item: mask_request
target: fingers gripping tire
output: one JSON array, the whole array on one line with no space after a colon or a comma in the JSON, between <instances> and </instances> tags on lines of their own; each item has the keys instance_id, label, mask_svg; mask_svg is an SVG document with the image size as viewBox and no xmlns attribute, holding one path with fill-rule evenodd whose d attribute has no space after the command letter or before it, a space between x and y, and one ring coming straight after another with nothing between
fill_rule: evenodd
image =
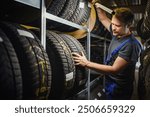
<instances>
[{"instance_id":1,"label":"fingers gripping tire","mask_svg":"<svg viewBox=\"0 0 150 117\"><path fill-rule=\"evenodd\" d=\"M47 55L36 36L28 30L16 24L12 24L7 22L2 22L0 25L4 32L6 33L10 40L17 54L17 55L21 68L23 84L23 99L47 99L50 91L51 79L51 70Z\"/></svg>"},{"instance_id":2,"label":"fingers gripping tire","mask_svg":"<svg viewBox=\"0 0 150 117\"><path fill-rule=\"evenodd\" d=\"M18 61L17 56L13 47L11 43L7 37L2 31L0 28L0 92L1 94L0 99L5 99L3 100L10 99L22 99L22 80L20 66Z\"/></svg>"}]
</instances>

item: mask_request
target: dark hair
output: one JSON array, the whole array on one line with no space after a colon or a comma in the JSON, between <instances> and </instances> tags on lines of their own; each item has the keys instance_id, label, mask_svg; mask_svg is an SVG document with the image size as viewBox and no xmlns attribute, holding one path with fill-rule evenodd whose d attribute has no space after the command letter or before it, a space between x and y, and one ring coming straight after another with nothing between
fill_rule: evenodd
<instances>
[{"instance_id":1,"label":"dark hair","mask_svg":"<svg viewBox=\"0 0 150 117\"><path fill-rule=\"evenodd\" d=\"M116 8L114 11L113 15L120 21L126 25L131 25L134 19L134 15L132 11L128 8Z\"/></svg>"}]
</instances>

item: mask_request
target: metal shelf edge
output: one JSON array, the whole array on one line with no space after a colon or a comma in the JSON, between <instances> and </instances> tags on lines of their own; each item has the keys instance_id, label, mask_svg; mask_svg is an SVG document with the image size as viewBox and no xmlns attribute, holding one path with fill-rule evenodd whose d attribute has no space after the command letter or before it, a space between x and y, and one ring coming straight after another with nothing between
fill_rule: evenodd
<instances>
[{"instance_id":1,"label":"metal shelf edge","mask_svg":"<svg viewBox=\"0 0 150 117\"><path fill-rule=\"evenodd\" d=\"M63 19L57 16L53 15L49 13L46 13L46 18L52 20L56 21L63 24L74 27L75 28L77 28L83 30L88 30L87 27L79 25L70 21Z\"/></svg>"},{"instance_id":2,"label":"metal shelf edge","mask_svg":"<svg viewBox=\"0 0 150 117\"><path fill-rule=\"evenodd\" d=\"M40 9L40 0L35 0L37 1L31 0L14 0L14 1L27 5L32 6L32 7Z\"/></svg>"}]
</instances>

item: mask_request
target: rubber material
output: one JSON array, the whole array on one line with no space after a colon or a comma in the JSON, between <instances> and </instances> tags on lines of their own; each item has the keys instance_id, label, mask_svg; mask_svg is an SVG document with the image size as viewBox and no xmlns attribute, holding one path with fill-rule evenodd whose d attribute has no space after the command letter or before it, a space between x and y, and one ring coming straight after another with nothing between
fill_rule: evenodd
<instances>
[{"instance_id":1,"label":"rubber material","mask_svg":"<svg viewBox=\"0 0 150 117\"><path fill-rule=\"evenodd\" d=\"M36 36L30 31L16 24L9 23L7 22L2 22L4 23L0 23L0 25L3 30L9 38L17 54L17 55L21 68L23 84L23 99L47 99L50 91L51 83L51 70L47 55Z\"/></svg>"},{"instance_id":2,"label":"rubber material","mask_svg":"<svg viewBox=\"0 0 150 117\"><path fill-rule=\"evenodd\" d=\"M22 99L22 79L20 67L17 56L13 47L11 43L7 37L2 31L0 28L0 30L0 62L0 92L1 94L0 99L6 100L7 99L12 100L17 99Z\"/></svg>"},{"instance_id":3,"label":"rubber material","mask_svg":"<svg viewBox=\"0 0 150 117\"><path fill-rule=\"evenodd\" d=\"M73 90L73 94L74 94L79 91L81 91L81 89L85 88L85 83L86 85L87 78L86 73L87 75L87 69L83 67L79 66L74 66L76 67L75 82L74 88ZM67 44L69 47L71 51L71 52L75 52L79 53L83 52L85 55L86 57L86 53L83 47L79 41L73 37L69 35L65 34L60 34L60 35Z\"/></svg>"}]
</instances>

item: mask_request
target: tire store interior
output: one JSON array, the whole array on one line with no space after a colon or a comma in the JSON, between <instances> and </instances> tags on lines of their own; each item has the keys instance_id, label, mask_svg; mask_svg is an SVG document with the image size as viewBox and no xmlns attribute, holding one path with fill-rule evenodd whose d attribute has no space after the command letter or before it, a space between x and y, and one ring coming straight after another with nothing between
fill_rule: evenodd
<instances>
[{"instance_id":1,"label":"tire store interior","mask_svg":"<svg viewBox=\"0 0 150 117\"><path fill-rule=\"evenodd\" d=\"M79 52L83 51L87 58L94 62L103 64L111 38L111 35L98 19L96 9L92 1L95 0L1 0L0 9L0 94L0 99L5 100L79 100L105 100L105 84L104 86L105 79L104 74L99 73L80 66L76 66L72 56L72 52ZM134 84L134 90L132 96L133 100L150 100L150 21L150 0L100 0L100 3L107 8L112 10L119 7L128 7L134 12L134 20L132 28L133 33L135 36L141 43L144 49L136 65ZM111 18L111 15L106 10L106 14Z\"/></svg>"}]
</instances>

